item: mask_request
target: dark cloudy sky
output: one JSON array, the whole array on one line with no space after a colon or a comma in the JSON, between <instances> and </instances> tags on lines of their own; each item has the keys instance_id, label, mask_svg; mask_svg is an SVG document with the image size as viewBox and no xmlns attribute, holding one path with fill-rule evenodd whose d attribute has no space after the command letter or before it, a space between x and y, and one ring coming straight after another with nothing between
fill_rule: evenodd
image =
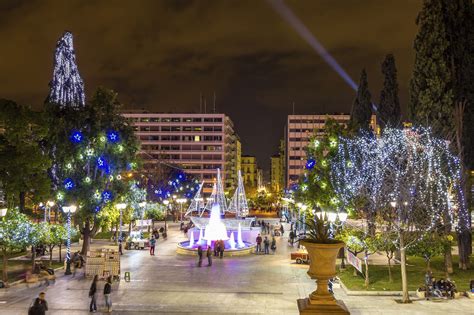
<instances>
[{"instance_id":1,"label":"dark cloudy sky","mask_svg":"<svg viewBox=\"0 0 474 315\"><path fill-rule=\"evenodd\" d=\"M296 113L318 113L349 112L355 94L290 26L264 0L221 0L105 1L70 0L64 1L30 1L0 0L0 98L8 98L39 108L48 93L48 83L51 78L55 43L65 29L73 32L78 65L89 95L100 85L116 89L127 108L144 108L155 111L198 111L200 91L211 102L213 91L217 97L217 110L224 112L231 117L242 140L244 153L256 155L261 165L268 169L270 156L277 151L278 139L282 137L286 116L291 113L294 100ZM294 0L285 2L356 81L362 68L367 69L373 100L378 101L382 81L380 65L386 53L394 53L397 61L402 102L405 107L408 100L407 88L414 57L412 46L417 29L415 22L416 16L421 7L421 0Z\"/></svg>"}]
</instances>

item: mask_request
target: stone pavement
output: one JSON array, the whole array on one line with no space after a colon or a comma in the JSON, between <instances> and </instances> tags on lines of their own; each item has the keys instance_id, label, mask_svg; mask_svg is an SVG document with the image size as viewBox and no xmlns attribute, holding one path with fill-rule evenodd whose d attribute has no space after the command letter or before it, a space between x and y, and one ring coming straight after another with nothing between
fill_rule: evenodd
<instances>
[{"instance_id":1,"label":"stone pavement","mask_svg":"<svg viewBox=\"0 0 474 315\"><path fill-rule=\"evenodd\" d=\"M294 249L288 246L286 237L278 239L277 255L254 255L243 257L224 257L224 259L214 259L212 267L206 267L206 260L201 268L196 266L196 258L189 256L179 256L175 254L176 243L185 239L176 226L171 226L168 239L157 241L156 256L149 256L148 251L126 251L122 259L122 272L131 271L131 282L114 283L113 291L114 314L286 314L298 314L296 299L305 297L315 288L315 284L306 274L308 266L293 264L289 259L289 253ZM29 288L23 285L0 291L0 314L5 315L25 314L29 304L35 295L42 290L46 291L50 309L49 314L88 314L88 291L91 281L81 278L72 279L62 276L51 287ZM474 314L474 301L466 299L441 302L417 301L409 305L398 305L393 297L346 296L341 289L335 289L337 297L343 299L352 314L463 314ZM103 297L100 296L98 303L103 308ZM103 287L103 281L98 287Z\"/></svg>"}]
</instances>

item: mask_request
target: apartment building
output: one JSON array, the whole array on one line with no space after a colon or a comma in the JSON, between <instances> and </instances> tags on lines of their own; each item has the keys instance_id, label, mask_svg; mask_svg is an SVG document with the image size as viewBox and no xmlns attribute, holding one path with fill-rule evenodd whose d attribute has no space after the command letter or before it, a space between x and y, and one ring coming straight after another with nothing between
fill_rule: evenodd
<instances>
[{"instance_id":1,"label":"apartment building","mask_svg":"<svg viewBox=\"0 0 474 315\"><path fill-rule=\"evenodd\" d=\"M242 155L241 159L242 173L244 183L246 187L251 188L256 188L257 186L257 174L258 170L256 157L254 156L246 155Z\"/></svg>"},{"instance_id":2,"label":"apartment building","mask_svg":"<svg viewBox=\"0 0 474 315\"><path fill-rule=\"evenodd\" d=\"M210 192L218 168L221 169L223 180L227 189L233 189L236 184L238 165L240 158L240 141L234 130L234 126L230 118L224 114L182 113L156 113L144 111L129 111L122 114L132 122L136 135L140 142L140 150L146 164L163 162L168 164L177 165L187 173L205 182L205 191Z\"/></svg>"},{"instance_id":3,"label":"apartment building","mask_svg":"<svg viewBox=\"0 0 474 315\"><path fill-rule=\"evenodd\" d=\"M305 164L307 159L306 154L306 148L312 135L323 136L324 132L325 124L328 119L332 119L342 124L347 124L351 118L349 114L329 114L327 115L288 115L285 134L286 150L286 167L285 171L286 183L287 188L298 182L299 176L304 173ZM375 115L372 115L371 122L371 127L373 130L377 130Z\"/></svg>"}]
</instances>

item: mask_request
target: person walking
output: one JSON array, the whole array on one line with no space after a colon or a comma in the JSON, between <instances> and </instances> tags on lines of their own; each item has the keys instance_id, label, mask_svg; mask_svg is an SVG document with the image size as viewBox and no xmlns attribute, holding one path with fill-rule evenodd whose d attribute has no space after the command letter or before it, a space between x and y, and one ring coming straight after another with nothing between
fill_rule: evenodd
<instances>
[{"instance_id":1,"label":"person walking","mask_svg":"<svg viewBox=\"0 0 474 315\"><path fill-rule=\"evenodd\" d=\"M208 267L212 266L212 256L211 247L209 246L208 245L206 254L208 261Z\"/></svg>"},{"instance_id":2,"label":"person walking","mask_svg":"<svg viewBox=\"0 0 474 315\"><path fill-rule=\"evenodd\" d=\"M155 250L156 240L153 235L150 240L150 255L154 255Z\"/></svg>"},{"instance_id":3,"label":"person walking","mask_svg":"<svg viewBox=\"0 0 474 315\"><path fill-rule=\"evenodd\" d=\"M275 254L276 248L276 240L274 236L272 237L271 246L272 254Z\"/></svg>"},{"instance_id":4,"label":"person walking","mask_svg":"<svg viewBox=\"0 0 474 315\"><path fill-rule=\"evenodd\" d=\"M262 239L261 235L259 233L256 239L256 253L258 253L262 251L261 247Z\"/></svg>"},{"instance_id":5,"label":"person walking","mask_svg":"<svg viewBox=\"0 0 474 315\"><path fill-rule=\"evenodd\" d=\"M112 312L112 302L111 298L112 288L112 278L113 277L109 276L103 290L105 300L105 304L107 308L107 312Z\"/></svg>"},{"instance_id":6,"label":"person walking","mask_svg":"<svg viewBox=\"0 0 474 315\"><path fill-rule=\"evenodd\" d=\"M96 306L97 298L97 289L98 275L95 275L89 291L89 297L91 298L90 305L90 312L96 312L97 310L97 304Z\"/></svg>"},{"instance_id":7,"label":"person walking","mask_svg":"<svg viewBox=\"0 0 474 315\"><path fill-rule=\"evenodd\" d=\"M285 235L284 234L284 228L282 223L280 227L281 236Z\"/></svg>"},{"instance_id":8,"label":"person walking","mask_svg":"<svg viewBox=\"0 0 474 315\"><path fill-rule=\"evenodd\" d=\"M48 304L46 300L45 299L45 292L40 292L38 296L30 307L28 311L28 315L45 315L47 310L48 310Z\"/></svg>"},{"instance_id":9,"label":"person walking","mask_svg":"<svg viewBox=\"0 0 474 315\"><path fill-rule=\"evenodd\" d=\"M123 255L122 242L122 240L120 236L119 239L119 254L122 255Z\"/></svg>"},{"instance_id":10,"label":"person walking","mask_svg":"<svg viewBox=\"0 0 474 315\"><path fill-rule=\"evenodd\" d=\"M198 252L197 250L198 256L198 266L201 267L202 265L202 259L203 253L202 246L198 246Z\"/></svg>"},{"instance_id":11,"label":"person walking","mask_svg":"<svg viewBox=\"0 0 474 315\"><path fill-rule=\"evenodd\" d=\"M270 242L267 237L268 236L265 236L264 243L264 254L269 254L269 248Z\"/></svg>"}]
</instances>

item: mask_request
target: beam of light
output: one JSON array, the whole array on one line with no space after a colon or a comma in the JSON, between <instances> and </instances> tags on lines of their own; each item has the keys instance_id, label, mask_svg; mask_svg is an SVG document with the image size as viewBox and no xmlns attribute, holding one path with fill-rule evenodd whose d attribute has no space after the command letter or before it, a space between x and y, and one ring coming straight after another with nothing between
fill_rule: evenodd
<instances>
[{"instance_id":1,"label":"beam of light","mask_svg":"<svg viewBox=\"0 0 474 315\"><path fill-rule=\"evenodd\" d=\"M289 23L296 32L318 53L329 66L335 70L338 74L353 90L357 91L358 86L347 73L339 64L330 54L325 48L313 35L309 30L302 22L285 3L281 0L266 0L272 7L285 21Z\"/></svg>"}]
</instances>

